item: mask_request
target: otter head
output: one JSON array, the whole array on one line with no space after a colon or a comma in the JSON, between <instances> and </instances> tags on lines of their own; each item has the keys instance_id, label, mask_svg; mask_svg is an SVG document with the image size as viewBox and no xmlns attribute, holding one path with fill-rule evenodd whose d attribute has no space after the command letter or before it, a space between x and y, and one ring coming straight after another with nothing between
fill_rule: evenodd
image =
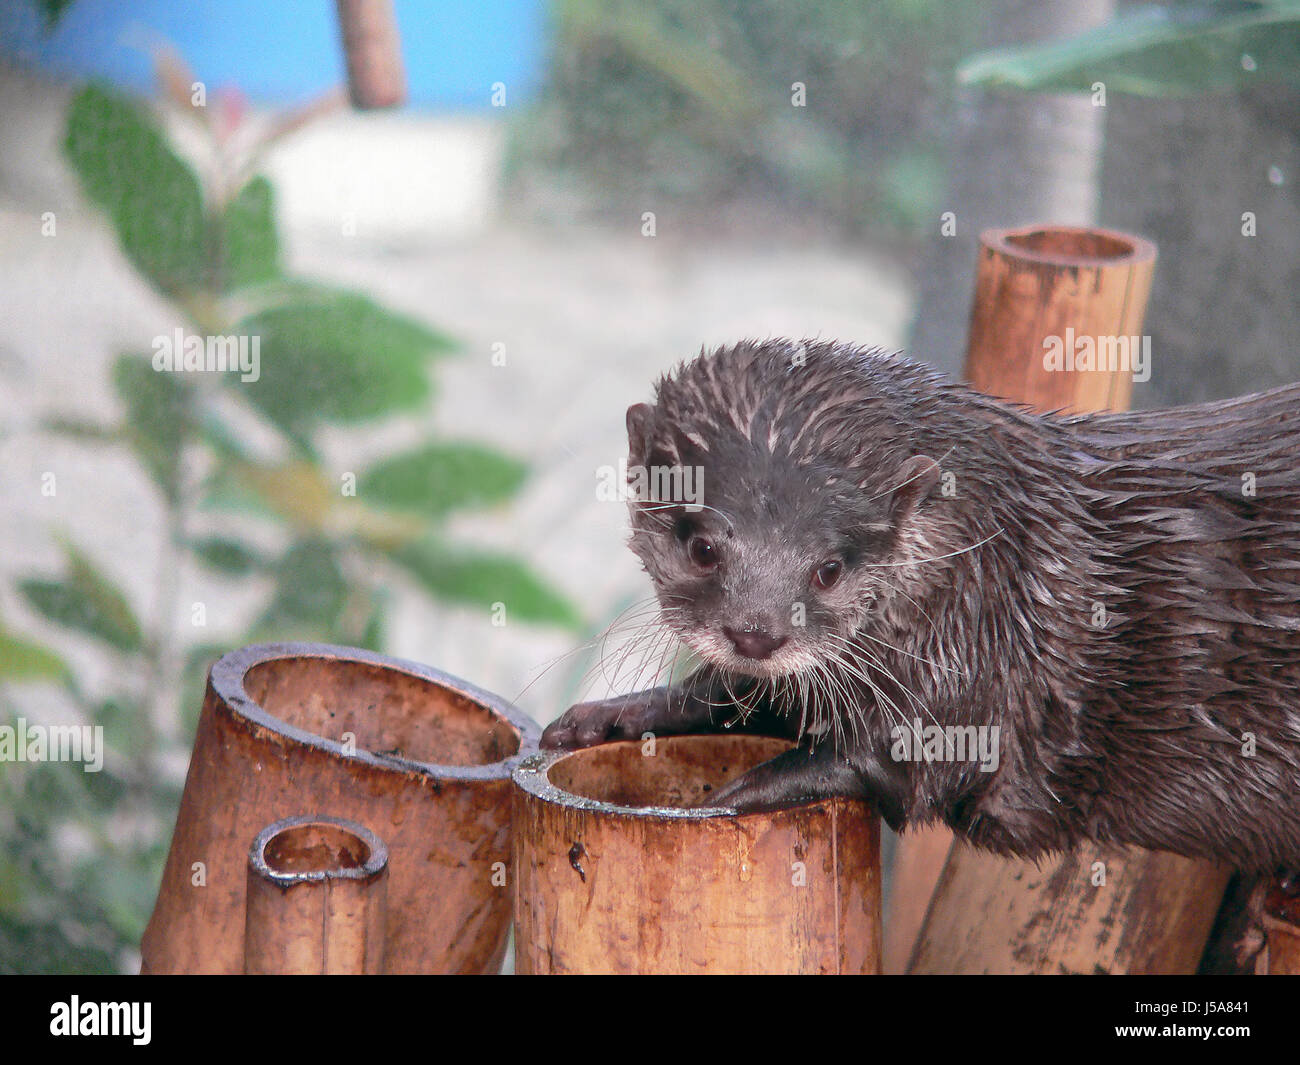
<instances>
[{"instance_id":1,"label":"otter head","mask_svg":"<svg viewBox=\"0 0 1300 1065\"><path fill-rule=\"evenodd\" d=\"M633 548L653 581L665 622L693 651L724 671L774 679L852 657L849 641L865 625L879 596L892 588L909 551L925 539L917 511L941 476L937 464L886 432L858 442L852 461L821 449L801 450L790 427L752 417L747 421L638 404L627 410Z\"/></svg>"}]
</instances>

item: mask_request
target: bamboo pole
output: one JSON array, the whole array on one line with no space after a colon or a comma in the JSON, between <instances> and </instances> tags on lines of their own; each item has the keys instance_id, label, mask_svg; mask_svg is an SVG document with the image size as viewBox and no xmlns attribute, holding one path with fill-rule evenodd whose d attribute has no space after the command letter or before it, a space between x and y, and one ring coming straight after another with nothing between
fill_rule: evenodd
<instances>
[{"instance_id":1,"label":"bamboo pole","mask_svg":"<svg viewBox=\"0 0 1300 1065\"><path fill-rule=\"evenodd\" d=\"M153 973L239 973L244 970L243 939L249 841L268 823L309 810L324 810L360 823L385 841L390 855L385 956L388 973L492 972L500 968L509 924L510 772L520 757L536 750L538 726L500 698L428 667L357 649L310 644L272 644L248 647L222 657L212 667L187 779L157 901L142 944L143 971Z\"/></svg>"},{"instance_id":2,"label":"bamboo pole","mask_svg":"<svg viewBox=\"0 0 1300 1065\"><path fill-rule=\"evenodd\" d=\"M973 388L1046 411L1061 409L1076 412L1128 409L1134 375L1126 366L1108 370L1048 369L1043 360L1055 347L1053 339L1074 336L1083 350L1070 352L1070 367L1087 356L1087 337L1096 354L1113 338L1140 338L1156 260L1156 246L1140 237L1094 228L1034 226L1011 230L989 230L982 233L966 363L966 376Z\"/></svg>"},{"instance_id":3,"label":"bamboo pole","mask_svg":"<svg viewBox=\"0 0 1300 1065\"><path fill-rule=\"evenodd\" d=\"M245 972L252 975L375 975L383 972L388 854L383 842L361 824L327 817L302 816L279 821L260 831L249 852L245 940Z\"/></svg>"},{"instance_id":4,"label":"bamboo pole","mask_svg":"<svg viewBox=\"0 0 1300 1065\"><path fill-rule=\"evenodd\" d=\"M908 972L1194 972L1228 879L1228 871L1212 864L1127 847L1088 845L1039 865L1001 859L957 842L947 854L936 886L930 881L943 842L931 837L926 854L901 866L905 879L895 887L909 897L931 897L908 967ZM982 234L968 349L967 376L974 388L1042 410L1086 411L1127 408L1156 257L1154 244L1133 235L1091 228L1036 226L1012 230L990 230ZM912 930L898 928L893 964ZM917 845L904 835L900 850ZM1100 355L1115 352L1114 365Z\"/></svg>"},{"instance_id":5,"label":"bamboo pole","mask_svg":"<svg viewBox=\"0 0 1300 1065\"><path fill-rule=\"evenodd\" d=\"M898 838L891 871L890 885L884 904L883 972L888 975L900 975L905 973L934 890L948 857L953 841L952 832L943 824L932 824L904 831Z\"/></svg>"},{"instance_id":6,"label":"bamboo pole","mask_svg":"<svg viewBox=\"0 0 1300 1065\"><path fill-rule=\"evenodd\" d=\"M860 802L837 799L770 812L732 815L695 807L713 789L790 746L785 740L723 734L614 743L576 752L546 752L523 761L515 772L516 968L519 973L874 973L879 971L879 824Z\"/></svg>"},{"instance_id":7,"label":"bamboo pole","mask_svg":"<svg viewBox=\"0 0 1300 1065\"><path fill-rule=\"evenodd\" d=\"M1136 336L1141 330L1156 259L1156 246L1141 238L1104 230L1073 227L1032 226L1018 229L985 231L981 236L965 373L969 383L981 391L1046 410L1061 409L1078 412L1128 407L1132 373L1050 371L1044 366L1045 338L1064 338L1071 329L1075 337ZM903 833L899 838L886 906L885 972L895 974L905 972L935 887L952 846L952 833L941 824Z\"/></svg>"},{"instance_id":8,"label":"bamboo pole","mask_svg":"<svg viewBox=\"0 0 1300 1065\"><path fill-rule=\"evenodd\" d=\"M346 60L350 98L354 107L361 110L379 109L397 106L405 102L407 90L398 29L392 0L337 0L337 12Z\"/></svg>"},{"instance_id":9,"label":"bamboo pole","mask_svg":"<svg viewBox=\"0 0 1300 1065\"><path fill-rule=\"evenodd\" d=\"M957 841L953 847L936 890L909 968L910 973L1085 974L1194 974L1231 873L1220 866L1131 847L1089 845L1041 864L1000 858Z\"/></svg>"}]
</instances>

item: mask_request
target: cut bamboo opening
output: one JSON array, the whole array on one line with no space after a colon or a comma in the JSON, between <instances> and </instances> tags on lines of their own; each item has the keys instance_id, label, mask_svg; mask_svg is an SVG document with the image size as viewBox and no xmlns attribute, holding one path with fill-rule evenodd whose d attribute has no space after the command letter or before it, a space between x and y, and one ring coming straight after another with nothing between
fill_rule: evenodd
<instances>
[{"instance_id":1,"label":"cut bamboo opening","mask_svg":"<svg viewBox=\"0 0 1300 1065\"><path fill-rule=\"evenodd\" d=\"M1156 245L1140 237L1102 229L1053 226L1031 226L1018 229L984 231L981 238L966 364L966 378L975 389L1047 411L1062 409L1075 412L1128 409L1133 381L1131 368L1049 370L1043 363L1059 338L1063 347L1069 337L1092 340L1096 358L1120 349L1110 339L1140 340L1156 259ZM1075 366L1076 351L1069 351L1070 366Z\"/></svg>"},{"instance_id":2,"label":"cut bamboo opening","mask_svg":"<svg viewBox=\"0 0 1300 1065\"><path fill-rule=\"evenodd\" d=\"M869 973L879 972L879 825L863 803L837 799L772 812L737 815L695 806L728 781L791 746L787 741L750 735L664 737L653 741L614 743L576 752L545 752L522 761L514 776L516 970L521 973Z\"/></svg>"},{"instance_id":3,"label":"cut bamboo opening","mask_svg":"<svg viewBox=\"0 0 1300 1065\"><path fill-rule=\"evenodd\" d=\"M210 674L187 779L157 902L141 947L145 972L242 973L247 851L251 840L269 823L315 809L358 822L386 842L390 857L385 956L388 973L493 972L501 966L509 924L510 774L519 758L537 749L538 726L495 695L428 667L357 649L313 644L275 644L247 647L218 659Z\"/></svg>"},{"instance_id":4,"label":"cut bamboo opening","mask_svg":"<svg viewBox=\"0 0 1300 1065\"><path fill-rule=\"evenodd\" d=\"M371 975L383 972L388 854L381 840L359 823L320 816L302 816L279 821L260 831L249 852L245 940L245 972L255 975Z\"/></svg>"}]
</instances>

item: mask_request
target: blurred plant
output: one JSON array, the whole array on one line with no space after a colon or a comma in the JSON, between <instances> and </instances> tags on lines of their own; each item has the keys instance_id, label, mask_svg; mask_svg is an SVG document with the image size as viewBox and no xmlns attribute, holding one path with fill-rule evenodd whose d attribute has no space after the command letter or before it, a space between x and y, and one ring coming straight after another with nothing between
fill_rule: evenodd
<instances>
[{"instance_id":1,"label":"blurred plant","mask_svg":"<svg viewBox=\"0 0 1300 1065\"><path fill-rule=\"evenodd\" d=\"M1145 96L1186 96L1205 92L1234 91L1271 79L1300 80L1300 0L1193 0L1186 2L1144 6L1125 11L1103 25L1074 36L1019 48L984 52L966 59L958 68L958 79L966 84L1049 92L1090 92L1097 81L1109 90Z\"/></svg>"},{"instance_id":2,"label":"blurred plant","mask_svg":"<svg viewBox=\"0 0 1300 1065\"><path fill-rule=\"evenodd\" d=\"M75 94L68 118L63 150L87 197L105 213L129 262L178 310L177 331L201 338L258 338L261 374L159 372L149 354L123 353L114 363L111 380L124 416L108 426L55 417L48 426L94 447L123 446L133 454L157 489L166 527L150 613L145 619L74 538L63 539L64 572L23 578L18 589L32 610L99 647L120 690L92 695L58 655L0 627L0 682L58 680L90 723L103 725L110 754L101 773L84 774L79 766L0 764L6 819L0 819L0 969L99 970L139 940L152 901L179 792L159 778L159 754L188 747L207 662L226 648L259 640L312 639L382 649L387 586L404 576L434 599L485 608L503 603L511 620L577 625L575 609L518 558L463 547L445 539L443 527L450 514L511 500L527 476L524 463L478 443L431 438L355 472L332 470L318 442L323 430L365 425L426 406L432 392L429 361L454 349L447 336L358 294L285 276L270 182L255 172L265 148L337 104L333 96L258 126L237 93L225 93L205 107L194 78L177 56L162 54L157 66L167 102L198 135L199 170L184 159L148 109L95 84ZM249 629L199 641L206 619L177 617L181 567L191 560L230 583L260 579L271 586L265 605ZM14 705L0 703L0 719L17 716ZM82 840L70 858L66 838Z\"/></svg>"},{"instance_id":3,"label":"blurred plant","mask_svg":"<svg viewBox=\"0 0 1300 1065\"><path fill-rule=\"evenodd\" d=\"M908 234L930 217L942 186L945 145L940 115L953 65L972 46L980 5L954 5L938 0L874 3L821 0L795 5L776 0L560 0L555 6L555 60L541 113L516 129L516 163L522 171L530 163L581 172L605 196L643 203L647 192L707 204L741 195L775 195L800 203L850 227L874 229L878 235ZM806 107L791 104L794 82L806 85Z\"/></svg>"},{"instance_id":4,"label":"blurred plant","mask_svg":"<svg viewBox=\"0 0 1300 1065\"><path fill-rule=\"evenodd\" d=\"M73 0L35 0L35 5L41 16L44 30L48 33L53 32L57 27L63 16L72 5Z\"/></svg>"}]
</instances>

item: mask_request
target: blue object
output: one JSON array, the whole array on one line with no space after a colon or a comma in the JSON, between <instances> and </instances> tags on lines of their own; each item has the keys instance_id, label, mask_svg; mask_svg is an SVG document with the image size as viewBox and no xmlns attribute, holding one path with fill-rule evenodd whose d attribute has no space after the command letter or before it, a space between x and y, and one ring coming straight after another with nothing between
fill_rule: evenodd
<instances>
[{"instance_id":1,"label":"blue object","mask_svg":"<svg viewBox=\"0 0 1300 1065\"><path fill-rule=\"evenodd\" d=\"M51 35L44 32L43 17L33 0L0 1L0 53L55 75L80 79L97 76L142 93L154 91L151 47L161 39L176 48L210 92L223 85L234 85L256 102L272 104L298 103L345 81L345 66L333 0L73 0ZM545 22L544 0L394 0L412 107L456 110L489 108L493 83L505 83L509 105L529 100L539 85L544 52Z\"/></svg>"}]
</instances>

